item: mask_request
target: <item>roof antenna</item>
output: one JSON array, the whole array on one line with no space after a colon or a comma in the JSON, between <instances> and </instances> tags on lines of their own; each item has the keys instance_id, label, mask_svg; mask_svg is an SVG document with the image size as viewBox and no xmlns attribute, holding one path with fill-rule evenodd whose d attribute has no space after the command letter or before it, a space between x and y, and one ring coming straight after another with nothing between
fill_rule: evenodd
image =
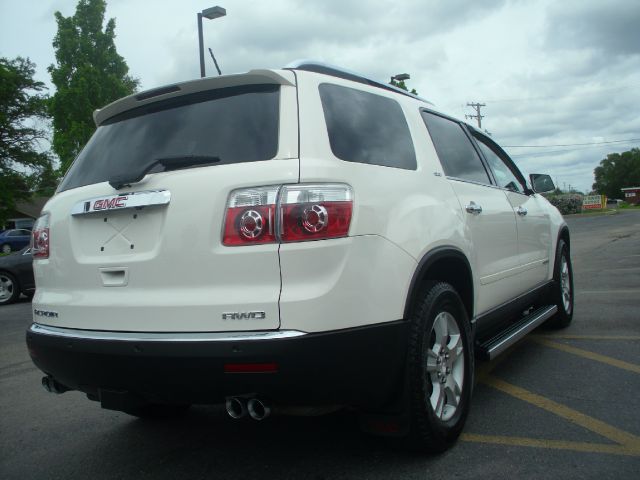
<instances>
[{"instance_id":1,"label":"roof antenna","mask_svg":"<svg viewBox=\"0 0 640 480\"><path fill-rule=\"evenodd\" d=\"M209 47L208 49L210 54L212 58L219 75L222 75L221 71L219 67L215 57L213 53L211 48Z\"/></svg>"}]
</instances>

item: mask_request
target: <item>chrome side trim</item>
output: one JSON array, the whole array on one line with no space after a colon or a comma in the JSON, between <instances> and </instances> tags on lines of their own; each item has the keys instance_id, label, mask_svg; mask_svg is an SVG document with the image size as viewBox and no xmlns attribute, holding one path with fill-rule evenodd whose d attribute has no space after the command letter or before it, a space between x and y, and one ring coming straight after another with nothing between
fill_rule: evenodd
<instances>
[{"instance_id":1,"label":"chrome side trim","mask_svg":"<svg viewBox=\"0 0 640 480\"><path fill-rule=\"evenodd\" d=\"M548 319L555 315L558 310L558 306L554 305L546 308L533 316L518 329L503 338L498 342L489 346L487 349L488 359L492 360L510 346L525 336Z\"/></svg>"},{"instance_id":2,"label":"chrome side trim","mask_svg":"<svg viewBox=\"0 0 640 480\"><path fill-rule=\"evenodd\" d=\"M119 210L133 208L139 208L169 204L171 199L171 193L167 190L150 190L146 191L119 193L114 195L108 195L87 199L77 203L72 207L71 212L73 216L98 212L100 213L112 210Z\"/></svg>"},{"instance_id":3,"label":"chrome side trim","mask_svg":"<svg viewBox=\"0 0 640 480\"><path fill-rule=\"evenodd\" d=\"M49 326L33 323L29 329L31 333L56 337L84 340L135 342L228 342L288 339L308 335L304 332L295 330L267 331L207 332L115 332L64 328Z\"/></svg>"}]
</instances>

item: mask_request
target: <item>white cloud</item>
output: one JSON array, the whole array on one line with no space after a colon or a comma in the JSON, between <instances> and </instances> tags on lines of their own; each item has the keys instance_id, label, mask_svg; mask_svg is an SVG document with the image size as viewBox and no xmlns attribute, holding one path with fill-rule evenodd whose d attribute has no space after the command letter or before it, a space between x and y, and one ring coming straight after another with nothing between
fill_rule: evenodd
<instances>
[{"instance_id":1,"label":"white cloud","mask_svg":"<svg viewBox=\"0 0 640 480\"><path fill-rule=\"evenodd\" d=\"M547 145L596 142L640 137L640 115L636 114L640 98L640 4L626 0L557 2L552 0L517 1L429 0L384 1L330 0L311 2L299 0L237 1L219 0L229 14L217 20L203 20L205 47L211 46L225 74L263 67L280 67L297 58L314 58L355 70L384 82L395 73L408 72L412 78L407 84L446 112L460 118L472 112L465 104L470 101L485 102L483 126L503 145ZM172 1L108 0L107 17L116 17L116 47L145 89L199 76L196 12L213 4L198 0ZM0 19L0 56L28 56L38 64L38 78L50 84L46 67L55 61L51 42L56 30L53 12L59 9L64 16L73 15L76 0L26 0L2 4ZM584 190L591 188L593 168L610 152L627 150L639 143L560 149L527 149L507 148L524 170L549 173ZM205 56L209 75L215 72L209 55Z\"/></svg>"}]
</instances>

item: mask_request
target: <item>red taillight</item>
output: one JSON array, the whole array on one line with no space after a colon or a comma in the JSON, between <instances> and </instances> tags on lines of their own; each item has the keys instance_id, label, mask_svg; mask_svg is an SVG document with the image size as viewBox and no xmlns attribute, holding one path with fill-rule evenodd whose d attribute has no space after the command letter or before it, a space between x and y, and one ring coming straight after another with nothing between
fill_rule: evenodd
<instances>
[{"instance_id":1,"label":"red taillight","mask_svg":"<svg viewBox=\"0 0 640 480\"><path fill-rule=\"evenodd\" d=\"M281 193L281 241L286 242L291 242L346 237L349 230L353 206L353 195L351 187L343 184L324 184L308 185L283 186Z\"/></svg>"},{"instance_id":2,"label":"red taillight","mask_svg":"<svg viewBox=\"0 0 640 480\"><path fill-rule=\"evenodd\" d=\"M353 194L350 186L342 184L320 184L306 185L302 184L235 190L229 197L224 225L223 244L229 246L249 245L280 242L293 242L344 237L348 236L353 207Z\"/></svg>"},{"instance_id":3,"label":"red taillight","mask_svg":"<svg viewBox=\"0 0 640 480\"><path fill-rule=\"evenodd\" d=\"M33 228L32 235L32 256L36 258L49 258L49 247L50 243L49 226L50 218L48 213L38 218Z\"/></svg>"},{"instance_id":4,"label":"red taillight","mask_svg":"<svg viewBox=\"0 0 640 480\"><path fill-rule=\"evenodd\" d=\"M267 206L245 207L238 207L228 208L226 213L224 239L223 244L233 246L249 244L270 243L275 242L274 220L275 205Z\"/></svg>"},{"instance_id":5,"label":"red taillight","mask_svg":"<svg viewBox=\"0 0 640 480\"><path fill-rule=\"evenodd\" d=\"M228 246L251 245L276 242L275 216L277 195L279 187L256 188L237 190L231 193L228 201L224 227L223 244Z\"/></svg>"},{"instance_id":6,"label":"red taillight","mask_svg":"<svg viewBox=\"0 0 640 480\"><path fill-rule=\"evenodd\" d=\"M348 235L352 211L352 202L325 202L321 203L302 205L283 205L282 209L283 215L282 242L289 242L344 237Z\"/></svg>"}]
</instances>

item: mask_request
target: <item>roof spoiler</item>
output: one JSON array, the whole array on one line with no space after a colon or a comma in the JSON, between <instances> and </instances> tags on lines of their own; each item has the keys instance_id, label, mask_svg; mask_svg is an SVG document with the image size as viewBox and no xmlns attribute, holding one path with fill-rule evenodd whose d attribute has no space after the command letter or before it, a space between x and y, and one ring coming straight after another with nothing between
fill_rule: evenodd
<instances>
[{"instance_id":1,"label":"roof spoiler","mask_svg":"<svg viewBox=\"0 0 640 480\"><path fill-rule=\"evenodd\" d=\"M262 69L256 69L246 73L204 78L165 86L133 94L118 100L100 109L95 110L93 114L94 123L99 126L108 119L121 113L159 100L212 89L231 87L241 85L264 84L276 84L290 86L295 86L295 76L291 72Z\"/></svg>"}]
</instances>

